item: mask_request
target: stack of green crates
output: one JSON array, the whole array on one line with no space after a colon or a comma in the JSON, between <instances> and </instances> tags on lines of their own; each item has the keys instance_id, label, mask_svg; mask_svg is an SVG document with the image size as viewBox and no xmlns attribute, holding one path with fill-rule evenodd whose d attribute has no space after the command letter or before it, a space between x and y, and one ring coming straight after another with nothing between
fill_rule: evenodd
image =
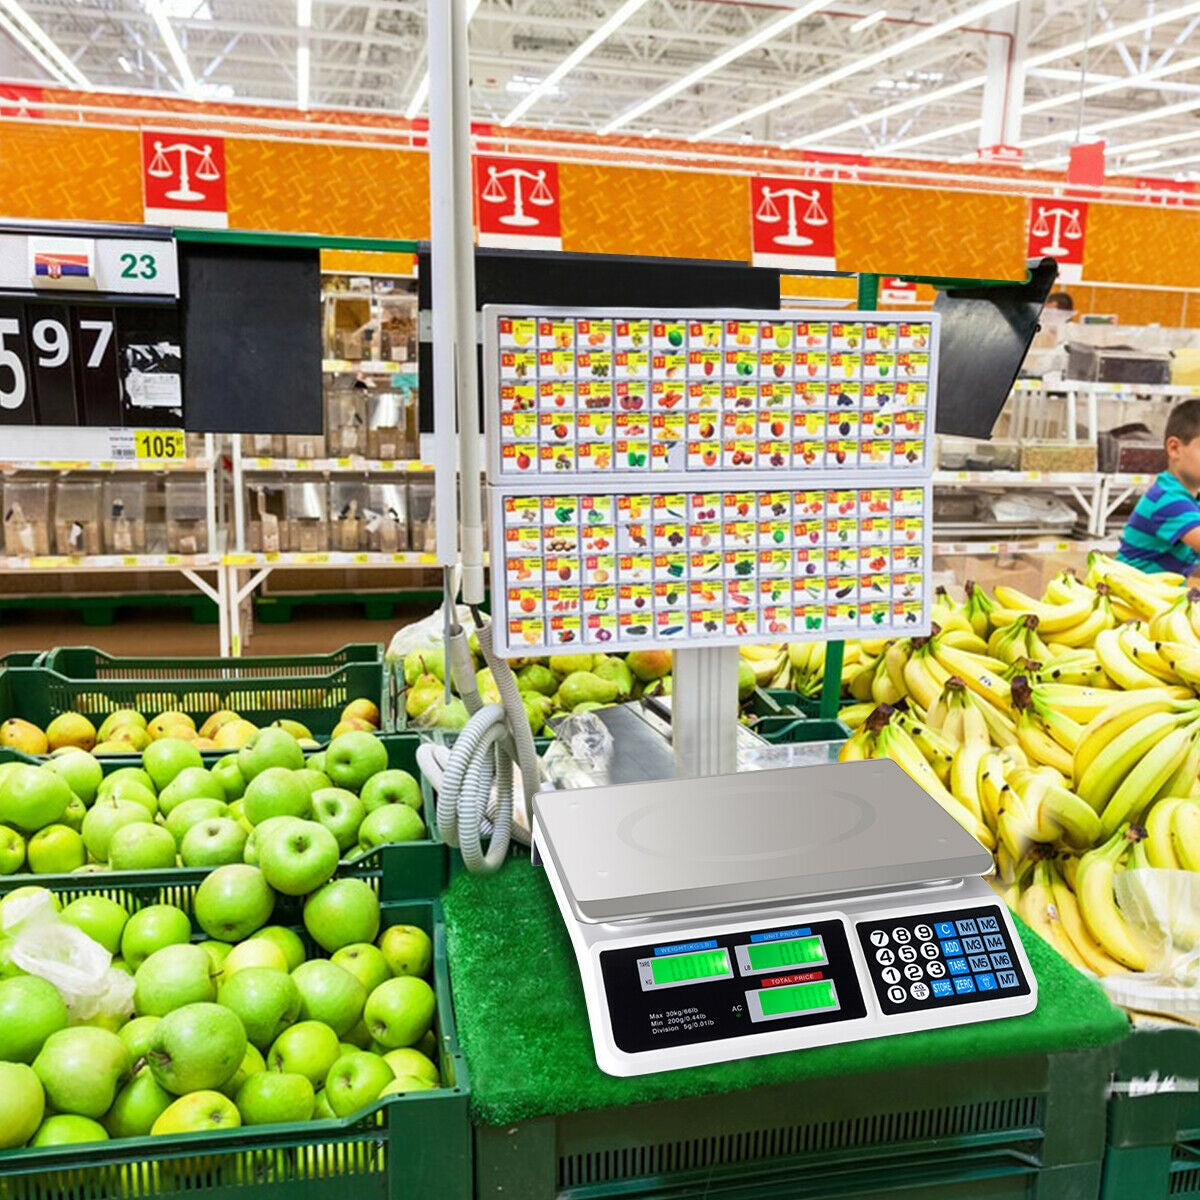
<instances>
[{"instance_id":1,"label":"stack of green crates","mask_svg":"<svg viewBox=\"0 0 1200 1200\"><path fill-rule=\"evenodd\" d=\"M824 719L819 717L819 701L813 701L790 690L756 688L748 704L749 728L771 745L844 741L850 732L847 726L838 719Z\"/></svg>"}]
</instances>

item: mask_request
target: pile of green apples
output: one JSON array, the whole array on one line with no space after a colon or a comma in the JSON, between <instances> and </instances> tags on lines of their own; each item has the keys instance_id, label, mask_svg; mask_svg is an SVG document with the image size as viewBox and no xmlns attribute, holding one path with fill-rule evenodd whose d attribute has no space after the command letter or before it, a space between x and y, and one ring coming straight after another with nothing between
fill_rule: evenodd
<instances>
[{"instance_id":1,"label":"pile of green apples","mask_svg":"<svg viewBox=\"0 0 1200 1200\"><path fill-rule=\"evenodd\" d=\"M75 1020L55 985L7 960L0 967L0 1148L38 1147L346 1117L390 1095L439 1087L430 937L416 925L393 924L381 931L381 906L367 882L346 878L328 881L306 900L303 919L308 937L330 957L310 956L298 931L269 923L277 899L262 870L245 864L229 864L208 874L193 898L196 924L210 940L194 941L192 920L177 906L154 904L131 911L103 895L84 895L60 909L58 917L101 946L133 979L133 1012ZM5 909L21 896L46 891L23 887L0 902L0 925L10 928Z\"/></svg>"},{"instance_id":2,"label":"pile of green apples","mask_svg":"<svg viewBox=\"0 0 1200 1200\"><path fill-rule=\"evenodd\" d=\"M387 844L425 838L420 784L408 771L388 768L388 748L373 732L351 731L334 738L325 750L308 755L286 729L270 727L256 731L243 747L207 769L195 745L184 739L163 737L144 748L141 768L125 767L105 775L101 763L88 752L72 748L36 766L25 763L0 763L0 874L65 874L83 871L138 871L176 867L207 868L242 862L261 865L271 887L290 895L306 895L332 876L339 862Z\"/></svg>"}]
</instances>

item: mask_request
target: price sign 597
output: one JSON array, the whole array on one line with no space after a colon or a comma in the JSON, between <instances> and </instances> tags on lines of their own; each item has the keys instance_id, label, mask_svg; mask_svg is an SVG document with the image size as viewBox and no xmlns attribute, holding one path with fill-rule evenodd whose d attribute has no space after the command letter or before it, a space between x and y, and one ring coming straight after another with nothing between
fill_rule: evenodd
<instances>
[{"instance_id":1,"label":"price sign 597","mask_svg":"<svg viewBox=\"0 0 1200 1200\"><path fill-rule=\"evenodd\" d=\"M0 423L24 425L120 425L120 381L116 332L117 316L115 309L102 306L0 300Z\"/></svg>"}]
</instances>

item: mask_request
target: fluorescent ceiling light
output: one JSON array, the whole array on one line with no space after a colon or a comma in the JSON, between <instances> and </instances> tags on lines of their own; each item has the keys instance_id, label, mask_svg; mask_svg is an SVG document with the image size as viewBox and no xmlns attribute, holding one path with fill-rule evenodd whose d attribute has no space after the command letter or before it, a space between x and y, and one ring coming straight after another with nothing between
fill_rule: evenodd
<instances>
[{"instance_id":1,"label":"fluorescent ceiling light","mask_svg":"<svg viewBox=\"0 0 1200 1200\"><path fill-rule=\"evenodd\" d=\"M1200 13L1200 0L1193 1L1181 7L1156 14L1060 47L1027 57L1025 64L1027 70L1069 55L1094 50L1102 46L1125 40L1135 34Z\"/></svg>"},{"instance_id":2,"label":"fluorescent ceiling light","mask_svg":"<svg viewBox=\"0 0 1200 1200\"><path fill-rule=\"evenodd\" d=\"M887 144L878 148L878 153L885 153L914 147L940 138L953 136L979 128L982 123L980 119L974 119L954 125L946 126L930 132L901 139Z\"/></svg>"},{"instance_id":3,"label":"fluorescent ceiling light","mask_svg":"<svg viewBox=\"0 0 1200 1200\"><path fill-rule=\"evenodd\" d=\"M307 110L309 103L311 59L309 45L300 45L297 50L297 99L298 107L302 110Z\"/></svg>"},{"instance_id":4,"label":"fluorescent ceiling light","mask_svg":"<svg viewBox=\"0 0 1200 1200\"><path fill-rule=\"evenodd\" d=\"M887 13L885 9L880 9L859 19L851 24L848 29L849 34L856 34L862 32L881 21L886 17Z\"/></svg>"},{"instance_id":5,"label":"fluorescent ceiling light","mask_svg":"<svg viewBox=\"0 0 1200 1200\"><path fill-rule=\"evenodd\" d=\"M175 34L161 0L143 0L144 7L154 21L160 36L173 62L187 93L196 93L196 80L180 44Z\"/></svg>"},{"instance_id":6,"label":"fluorescent ceiling light","mask_svg":"<svg viewBox=\"0 0 1200 1200\"><path fill-rule=\"evenodd\" d=\"M769 42L829 4L833 0L809 0L798 8L767 24L751 35L629 109L602 127L598 132L603 136L622 128L673 97L755 49Z\"/></svg>"},{"instance_id":7,"label":"fluorescent ceiling light","mask_svg":"<svg viewBox=\"0 0 1200 1200\"><path fill-rule=\"evenodd\" d=\"M118 55L118 63L124 72L128 74L134 73L134 68L127 58L123 55Z\"/></svg>"},{"instance_id":8,"label":"fluorescent ceiling light","mask_svg":"<svg viewBox=\"0 0 1200 1200\"><path fill-rule=\"evenodd\" d=\"M1076 134L1064 130L1030 139L1023 139L1020 144L1026 149L1061 141L1082 142L1095 140L1098 135L1105 132L1151 121L1156 121L1195 111L1200 108L1200 99L1195 99L1090 124Z\"/></svg>"},{"instance_id":9,"label":"fluorescent ceiling light","mask_svg":"<svg viewBox=\"0 0 1200 1200\"><path fill-rule=\"evenodd\" d=\"M1106 157L1122 156L1142 149L1175 145L1200 138L1200 128L1182 132L1145 139L1119 145L1107 145L1105 151ZM1062 155L1033 164L1037 168L1052 168L1069 163L1069 156Z\"/></svg>"},{"instance_id":10,"label":"fluorescent ceiling light","mask_svg":"<svg viewBox=\"0 0 1200 1200\"><path fill-rule=\"evenodd\" d=\"M1123 156L1126 162L1140 162L1162 157L1163 153L1162 149L1148 149L1138 151L1125 153Z\"/></svg>"},{"instance_id":11,"label":"fluorescent ceiling light","mask_svg":"<svg viewBox=\"0 0 1200 1200\"><path fill-rule=\"evenodd\" d=\"M1152 70L1123 78L1110 79L1086 88L1081 92L1067 92L1025 105L1022 110L1026 114L1034 114L1121 90L1146 86L1167 75L1192 70L1200 66L1200 56L1188 59L1180 60ZM1072 78L1078 79L1077 72Z\"/></svg>"},{"instance_id":12,"label":"fluorescent ceiling light","mask_svg":"<svg viewBox=\"0 0 1200 1200\"><path fill-rule=\"evenodd\" d=\"M297 24L299 28L306 29L311 27L312 19L312 0L297 0Z\"/></svg>"},{"instance_id":13,"label":"fluorescent ceiling light","mask_svg":"<svg viewBox=\"0 0 1200 1200\"><path fill-rule=\"evenodd\" d=\"M785 106L918 47L1012 5L1017 0L983 0L958 14L928 27L874 53L860 57L834 70L814 78L782 95L736 114L701 131L689 139L695 141L707 139L728 129Z\"/></svg>"},{"instance_id":14,"label":"fluorescent ceiling light","mask_svg":"<svg viewBox=\"0 0 1200 1200\"><path fill-rule=\"evenodd\" d=\"M1160 162L1155 162L1154 169L1157 172L1162 172L1182 166L1189 165L1193 163L1200 162L1200 154L1192 154Z\"/></svg>"},{"instance_id":15,"label":"fluorescent ceiling light","mask_svg":"<svg viewBox=\"0 0 1200 1200\"><path fill-rule=\"evenodd\" d=\"M428 99L430 82L428 67L421 78L405 111L405 117L409 120L415 119L425 106ZM468 26L483 0L468 0L466 19ZM445 0L437 0L438 3Z\"/></svg>"},{"instance_id":16,"label":"fluorescent ceiling light","mask_svg":"<svg viewBox=\"0 0 1200 1200\"><path fill-rule=\"evenodd\" d=\"M580 63L585 59L644 6L649 0L626 0L619 8L581 43L553 70L516 105L499 123L504 127L512 125Z\"/></svg>"},{"instance_id":17,"label":"fluorescent ceiling light","mask_svg":"<svg viewBox=\"0 0 1200 1200\"><path fill-rule=\"evenodd\" d=\"M90 88L91 84L74 63L59 47L17 0L0 0L0 5L12 19L6 26L15 39L37 58L41 65L60 81L70 86ZM24 30L24 36L13 28L13 22Z\"/></svg>"},{"instance_id":18,"label":"fluorescent ceiling light","mask_svg":"<svg viewBox=\"0 0 1200 1200\"><path fill-rule=\"evenodd\" d=\"M69 82L56 65L52 63L33 41L0 10L0 29L6 33L26 52L54 79L64 84Z\"/></svg>"}]
</instances>

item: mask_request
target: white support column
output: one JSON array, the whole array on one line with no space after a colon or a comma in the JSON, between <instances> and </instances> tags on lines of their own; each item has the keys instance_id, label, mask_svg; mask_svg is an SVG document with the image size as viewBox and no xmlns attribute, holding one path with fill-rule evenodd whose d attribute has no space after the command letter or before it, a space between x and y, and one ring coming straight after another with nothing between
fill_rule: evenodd
<instances>
[{"instance_id":1,"label":"white support column","mask_svg":"<svg viewBox=\"0 0 1200 1200\"><path fill-rule=\"evenodd\" d=\"M1025 63L1030 17L1030 0L1023 0L1018 4L992 15L987 27L1008 36L992 36L987 38L987 79L983 92L979 146L984 149L999 144L1014 145L1019 142L1025 87Z\"/></svg>"},{"instance_id":2,"label":"white support column","mask_svg":"<svg viewBox=\"0 0 1200 1200\"><path fill-rule=\"evenodd\" d=\"M738 649L732 646L676 650L673 655L672 731L677 777L692 778L736 773Z\"/></svg>"}]
</instances>

